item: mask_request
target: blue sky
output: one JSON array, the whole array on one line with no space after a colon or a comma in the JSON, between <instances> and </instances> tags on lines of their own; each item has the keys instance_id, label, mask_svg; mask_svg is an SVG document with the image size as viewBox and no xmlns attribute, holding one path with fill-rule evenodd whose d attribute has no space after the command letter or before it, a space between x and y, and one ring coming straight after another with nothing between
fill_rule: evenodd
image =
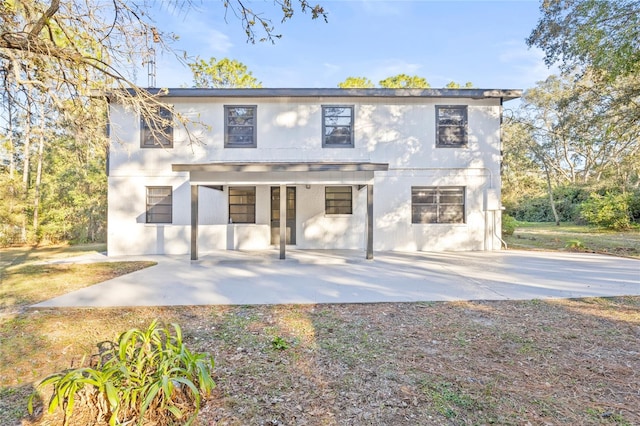
<instances>
[{"instance_id":1,"label":"blue sky","mask_svg":"<svg viewBox=\"0 0 640 426\"><path fill-rule=\"evenodd\" d=\"M401 73L425 77L432 87L442 87L452 80L462 83L470 81L478 88L526 89L553 73L545 65L540 50L527 48L525 40L540 18L539 1L521 0L484 1L382 0L355 0L329 1L317 0L328 13L328 24L321 19L312 20L309 14L297 13L291 20L281 24L277 9L271 1L247 1L249 6L271 18L282 38L274 42L248 43L240 22L230 11L225 22L224 9L220 0L203 0L188 12L163 10L157 17L158 27L179 34L180 39L173 47L204 59L228 57L243 62L264 87L291 87L332 88L349 76L364 76L376 83L381 79ZM157 87L191 86L191 72L165 53L157 58ZM147 73L141 70L137 79L144 85Z\"/></svg>"}]
</instances>

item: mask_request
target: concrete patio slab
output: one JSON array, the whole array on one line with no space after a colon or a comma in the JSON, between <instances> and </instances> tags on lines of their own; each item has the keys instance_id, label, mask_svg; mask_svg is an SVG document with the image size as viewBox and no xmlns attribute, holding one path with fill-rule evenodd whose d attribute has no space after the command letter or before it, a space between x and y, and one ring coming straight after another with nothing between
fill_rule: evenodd
<instances>
[{"instance_id":1,"label":"concrete patio slab","mask_svg":"<svg viewBox=\"0 0 640 426\"><path fill-rule=\"evenodd\" d=\"M376 252L374 260L365 260L363 251L287 250L287 259L279 261L277 250L256 252L222 251L203 256L197 261L190 261L188 256L143 256L118 258L95 255L81 261L154 260L158 265L98 284L37 304L32 307L114 307L137 306L355 303L475 300L509 300L640 295L640 261L603 255L577 253L521 251L424 253Z\"/></svg>"}]
</instances>

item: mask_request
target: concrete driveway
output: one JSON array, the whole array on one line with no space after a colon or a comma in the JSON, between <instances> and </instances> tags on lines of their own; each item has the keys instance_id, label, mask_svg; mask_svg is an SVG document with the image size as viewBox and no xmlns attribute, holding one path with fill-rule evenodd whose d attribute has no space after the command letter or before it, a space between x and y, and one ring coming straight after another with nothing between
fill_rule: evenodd
<instances>
[{"instance_id":1,"label":"concrete driveway","mask_svg":"<svg viewBox=\"0 0 640 426\"><path fill-rule=\"evenodd\" d=\"M88 307L257 304L351 303L481 300L508 300L630 295L640 295L640 261L603 255L575 253L518 251L439 253L416 253L376 252L374 260L364 260L364 253L356 251L288 250L286 260L278 260L278 251L255 252L222 251L205 256L197 261L190 261L187 256L155 256L112 258L97 256L73 261L155 260L158 265L76 291L38 304L33 307Z\"/></svg>"}]
</instances>

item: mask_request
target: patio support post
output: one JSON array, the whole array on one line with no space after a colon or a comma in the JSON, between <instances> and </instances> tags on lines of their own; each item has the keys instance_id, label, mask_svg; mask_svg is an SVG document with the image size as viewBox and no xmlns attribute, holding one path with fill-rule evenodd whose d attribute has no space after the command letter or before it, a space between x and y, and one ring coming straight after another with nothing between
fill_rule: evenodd
<instances>
[{"instance_id":1,"label":"patio support post","mask_svg":"<svg viewBox=\"0 0 640 426\"><path fill-rule=\"evenodd\" d=\"M191 250L190 248L191 256L191 260L198 260L198 246L197 242L198 232L198 195L199 185L191 185Z\"/></svg>"},{"instance_id":2,"label":"patio support post","mask_svg":"<svg viewBox=\"0 0 640 426\"><path fill-rule=\"evenodd\" d=\"M286 185L280 185L279 189L280 193L280 200L279 219L280 225L279 229L280 245L280 252L279 259L285 259L286 240L287 200L287 189Z\"/></svg>"},{"instance_id":3,"label":"patio support post","mask_svg":"<svg viewBox=\"0 0 640 426\"><path fill-rule=\"evenodd\" d=\"M367 207L366 230L366 259L373 259L373 184L367 184Z\"/></svg>"}]
</instances>

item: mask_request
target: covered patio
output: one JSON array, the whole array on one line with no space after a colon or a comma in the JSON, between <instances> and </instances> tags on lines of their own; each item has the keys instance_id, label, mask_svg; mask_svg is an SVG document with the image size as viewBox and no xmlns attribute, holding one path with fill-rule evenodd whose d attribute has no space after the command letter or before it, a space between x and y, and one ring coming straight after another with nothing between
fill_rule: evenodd
<instances>
[{"instance_id":1,"label":"covered patio","mask_svg":"<svg viewBox=\"0 0 640 426\"><path fill-rule=\"evenodd\" d=\"M365 259L373 259L374 222L373 224L374 183L375 171L388 171L388 163L356 162L211 162L194 164L172 164L172 172L188 172L191 195L190 252L191 260L198 260L199 187L205 187L216 190L222 191L224 186L237 185L269 185L279 187L279 194L286 194L287 187L293 185L354 185L360 190L366 189L367 206L363 220L365 227ZM279 259L286 259L287 221L287 196L281 196L279 210Z\"/></svg>"}]
</instances>

